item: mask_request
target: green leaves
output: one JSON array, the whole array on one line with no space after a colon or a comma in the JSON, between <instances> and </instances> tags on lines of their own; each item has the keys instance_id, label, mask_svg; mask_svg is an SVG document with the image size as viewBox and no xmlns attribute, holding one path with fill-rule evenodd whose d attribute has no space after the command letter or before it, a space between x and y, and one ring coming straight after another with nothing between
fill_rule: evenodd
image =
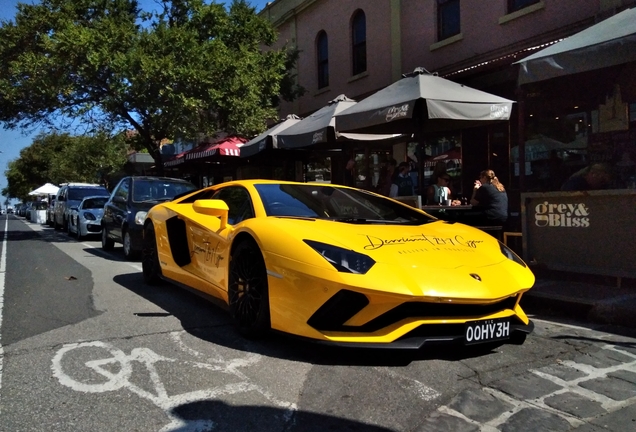
<instances>
[{"instance_id":1,"label":"green leaves","mask_svg":"<svg viewBox=\"0 0 636 432\"><path fill-rule=\"evenodd\" d=\"M38 135L30 146L21 150L19 158L9 163L5 174L9 185L2 193L6 196L24 199L28 198L28 192L48 182L59 184L65 182L91 182L103 183L108 181L109 177L122 171L127 160L127 152L128 146L123 134L112 136L103 132L90 135L76 136L55 133Z\"/></svg>"},{"instance_id":2,"label":"green leaves","mask_svg":"<svg viewBox=\"0 0 636 432\"><path fill-rule=\"evenodd\" d=\"M264 49L275 41L276 34L270 23L256 14L245 0L234 0L229 7L200 0L159 0L159 13L141 12L136 0L42 0L40 4L20 6L14 23L4 22L0 28L0 119L12 127L45 121L54 122L63 116L103 128L135 129L150 153L158 158L158 143L163 139L188 138L220 131L251 136L265 129L266 120L276 118L275 104L280 94L288 100L298 94L288 73L297 58L284 50Z\"/></svg>"}]
</instances>

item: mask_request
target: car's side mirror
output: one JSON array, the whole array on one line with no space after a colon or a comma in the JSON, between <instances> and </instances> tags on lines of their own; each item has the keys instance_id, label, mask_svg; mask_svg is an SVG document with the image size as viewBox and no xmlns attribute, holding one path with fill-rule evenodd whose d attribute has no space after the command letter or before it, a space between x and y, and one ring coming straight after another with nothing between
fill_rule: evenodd
<instances>
[{"instance_id":1,"label":"car's side mirror","mask_svg":"<svg viewBox=\"0 0 636 432\"><path fill-rule=\"evenodd\" d=\"M224 200L210 199L203 200L196 200L193 204L193 208L195 212L206 215L215 216L220 218L221 224L220 228L223 229L226 227L228 220L228 215L229 209L227 205Z\"/></svg>"},{"instance_id":2,"label":"car's side mirror","mask_svg":"<svg viewBox=\"0 0 636 432\"><path fill-rule=\"evenodd\" d=\"M126 203L126 199L121 196L114 196L112 200L115 203L125 204Z\"/></svg>"}]
</instances>

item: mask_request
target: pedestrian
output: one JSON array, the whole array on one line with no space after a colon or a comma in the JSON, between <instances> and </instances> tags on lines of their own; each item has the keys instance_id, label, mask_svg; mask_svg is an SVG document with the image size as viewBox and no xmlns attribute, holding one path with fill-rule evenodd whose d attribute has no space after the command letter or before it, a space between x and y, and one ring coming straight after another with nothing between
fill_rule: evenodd
<instances>
[{"instance_id":1,"label":"pedestrian","mask_svg":"<svg viewBox=\"0 0 636 432\"><path fill-rule=\"evenodd\" d=\"M344 179L345 181L344 182L346 186L355 186L355 160L352 158L350 158L347 163L345 167Z\"/></svg>"},{"instance_id":2,"label":"pedestrian","mask_svg":"<svg viewBox=\"0 0 636 432\"><path fill-rule=\"evenodd\" d=\"M392 180L396 170L397 162L394 158L389 158L381 169L377 189L379 193L385 196L389 196L392 183Z\"/></svg>"},{"instance_id":3,"label":"pedestrian","mask_svg":"<svg viewBox=\"0 0 636 432\"><path fill-rule=\"evenodd\" d=\"M409 175L410 169L410 164L407 162L401 162L398 166L398 170L396 175L394 175L391 186L389 195L390 197L407 196L411 196L415 195L414 190L414 185L411 176Z\"/></svg>"}]
</instances>

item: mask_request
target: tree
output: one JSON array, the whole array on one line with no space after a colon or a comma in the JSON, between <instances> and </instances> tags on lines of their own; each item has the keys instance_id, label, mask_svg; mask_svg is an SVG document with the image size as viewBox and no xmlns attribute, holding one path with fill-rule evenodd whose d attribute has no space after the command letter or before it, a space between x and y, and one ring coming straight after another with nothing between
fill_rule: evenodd
<instances>
[{"instance_id":1,"label":"tree","mask_svg":"<svg viewBox=\"0 0 636 432\"><path fill-rule=\"evenodd\" d=\"M140 11L137 0L42 0L40 4L19 4L15 22L2 22L0 32L0 118L8 127L29 126L42 122L55 123L61 118L80 120L89 127L109 130L134 129L137 144L149 151L162 171L159 143L164 139L190 138L222 131L250 136L263 130L267 119L276 118L275 103L279 95L287 99L295 97L302 90L292 86L288 72L298 53L284 49L270 49L276 38L275 31L267 20L258 16L245 0L234 0L227 10L223 5L199 0L157 0L164 9L157 14Z\"/></svg>"},{"instance_id":2,"label":"tree","mask_svg":"<svg viewBox=\"0 0 636 432\"><path fill-rule=\"evenodd\" d=\"M124 134L113 136L101 132L91 136L72 136L68 134L41 134L36 137L31 145L21 150L19 159L9 162L5 175L7 179L7 186L2 190L2 194L11 198L28 199L28 192L48 182L59 184L65 182L75 182L104 183L111 176L122 170L127 160L127 154L128 148Z\"/></svg>"}]
</instances>

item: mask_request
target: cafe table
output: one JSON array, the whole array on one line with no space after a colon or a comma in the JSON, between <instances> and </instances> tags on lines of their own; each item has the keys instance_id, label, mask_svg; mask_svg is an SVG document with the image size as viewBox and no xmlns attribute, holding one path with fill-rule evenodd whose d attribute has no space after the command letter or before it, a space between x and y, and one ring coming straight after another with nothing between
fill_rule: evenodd
<instances>
[{"instance_id":1,"label":"cafe table","mask_svg":"<svg viewBox=\"0 0 636 432\"><path fill-rule=\"evenodd\" d=\"M424 205L419 208L424 211L439 219L450 221L461 221L465 216L469 216L470 211L473 206L471 205L458 205L454 206L434 205Z\"/></svg>"}]
</instances>

